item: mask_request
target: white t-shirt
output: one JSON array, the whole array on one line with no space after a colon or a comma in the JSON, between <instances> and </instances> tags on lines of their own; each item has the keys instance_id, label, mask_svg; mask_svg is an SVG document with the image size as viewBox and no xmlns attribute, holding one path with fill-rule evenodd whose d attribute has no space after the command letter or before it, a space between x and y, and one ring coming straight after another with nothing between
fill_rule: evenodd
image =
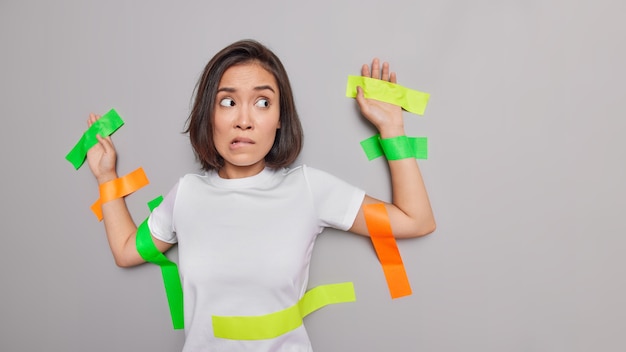
<instances>
[{"instance_id":1,"label":"white t-shirt","mask_svg":"<svg viewBox=\"0 0 626 352\"><path fill-rule=\"evenodd\" d=\"M291 169L265 169L255 176L239 179L223 179L214 171L203 175L189 174L183 177L150 216L148 224L153 236L167 243L179 243L179 269L183 286L186 340L183 352L208 351L311 351L310 341L303 326L273 339L243 341L217 338L213 334L211 317L263 315L282 310L296 304L303 295L307 287L311 254L316 237L327 226L347 231L352 225L364 197L363 191L327 173L304 166Z\"/></svg>"}]
</instances>

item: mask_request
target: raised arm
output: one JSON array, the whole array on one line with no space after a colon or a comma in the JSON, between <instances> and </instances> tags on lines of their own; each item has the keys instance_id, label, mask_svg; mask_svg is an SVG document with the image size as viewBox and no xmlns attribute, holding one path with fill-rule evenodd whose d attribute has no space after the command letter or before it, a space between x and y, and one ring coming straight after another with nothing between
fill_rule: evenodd
<instances>
[{"instance_id":1,"label":"raised arm","mask_svg":"<svg viewBox=\"0 0 626 352\"><path fill-rule=\"evenodd\" d=\"M121 267L128 267L137 265L145 262L136 249L135 241L136 237L137 227L130 215L124 198L120 198L104 203L102 207L103 220L108 241L116 264ZM102 138L101 136L97 136L99 143L90 149L87 154L87 161L90 169L97 181L98 185L116 179L118 176L116 169L116 150L110 137ZM173 245L161 241L153 237L152 238L159 251L164 252ZM91 113L87 123L90 127L100 116Z\"/></svg>"},{"instance_id":2,"label":"raised arm","mask_svg":"<svg viewBox=\"0 0 626 352\"><path fill-rule=\"evenodd\" d=\"M350 231L362 235L369 236L363 213L363 205L374 203L385 203L394 236L400 238L418 237L434 232L436 224L424 182L416 160L412 158L393 160L388 161L391 176L392 192L392 203L387 203L366 195L360 210ZM403 116L401 107L380 101L365 98L361 87L357 87L357 102L364 117L376 127L383 139L405 135ZM374 78L396 83L396 74L390 71L388 62L383 63L381 68L380 61L375 57L370 71L369 65L363 65L361 71L362 76Z\"/></svg>"}]
</instances>

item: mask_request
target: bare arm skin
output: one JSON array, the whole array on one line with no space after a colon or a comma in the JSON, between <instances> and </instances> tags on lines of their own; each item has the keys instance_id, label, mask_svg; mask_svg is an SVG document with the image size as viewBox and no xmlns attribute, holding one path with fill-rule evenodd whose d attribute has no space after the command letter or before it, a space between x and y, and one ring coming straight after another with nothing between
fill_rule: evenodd
<instances>
[{"instance_id":1,"label":"bare arm skin","mask_svg":"<svg viewBox=\"0 0 626 352\"><path fill-rule=\"evenodd\" d=\"M387 203L366 195L362 205L350 231L359 235L369 236L363 213L363 205L374 203L385 203L394 236L398 238L406 238L417 237L429 234L435 230L436 224L424 182L416 160L412 158L388 161L391 176L392 192L392 203ZM402 111L401 107L383 102L365 98L362 89L358 86L356 100L364 117L376 127L382 138L390 138L405 135ZM393 83L397 82L395 72L390 72L388 62L383 63L381 68L380 62L376 57L372 63L371 71L368 65L363 65L361 71L362 76L385 80Z\"/></svg>"},{"instance_id":2,"label":"bare arm skin","mask_svg":"<svg viewBox=\"0 0 626 352\"><path fill-rule=\"evenodd\" d=\"M107 202L102 205L103 220L108 241L116 264L121 267L131 267L145 262L136 249L135 242L137 227L130 215L124 197ZM98 185L116 179L118 176L116 169L116 150L110 137L104 138L97 136L99 143L90 149L87 154L87 161L90 169L97 181ZM151 237L159 251L164 252L173 245ZM87 123L90 127L100 116L91 113Z\"/></svg>"}]
</instances>

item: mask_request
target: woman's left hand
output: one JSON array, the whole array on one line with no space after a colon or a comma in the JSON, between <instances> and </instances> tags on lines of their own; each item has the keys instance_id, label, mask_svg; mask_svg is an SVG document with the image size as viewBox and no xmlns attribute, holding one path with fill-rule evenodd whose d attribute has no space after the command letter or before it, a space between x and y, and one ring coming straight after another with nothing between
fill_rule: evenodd
<instances>
[{"instance_id":1,"label":"woman's left hand","mask_svg":"<svg viewBox=\"0 0 626 352\"><path fill-rule=\"evenodd\" d=\"M404 127L401 107L396 105L372 99L365 98L362 87L357 87L357 93L356 100L364 117L372 123L377 128L380 133L382 138L387 138L400 135L404 135ZM369 65L365 64L362 66L361 73L362 76L387 81L393 83L397 83L396 72L390 72L389 65L386 61L382 65L382 71L379 58L374 58L370 69Z\"/></svg>"}]
</instances>

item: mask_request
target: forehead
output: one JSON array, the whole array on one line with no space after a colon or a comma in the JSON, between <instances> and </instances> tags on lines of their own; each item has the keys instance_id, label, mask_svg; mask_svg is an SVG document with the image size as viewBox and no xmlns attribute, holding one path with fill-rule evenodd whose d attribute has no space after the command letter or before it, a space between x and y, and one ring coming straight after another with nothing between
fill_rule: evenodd
<instances>
[{"instance_id":1,"label":"forehead","mask_svg":"<svg viewBox=\"0 0 626 352\"><path fill-rule=\"evenodd\" d=\"M249 63L238 64L230 67L225 71L220 80L219 88L229 87L227 88L252 89L261 86L271 86L276 92L278 88L274 75L258 63L254 62L247 62Z\"/></svg>"}]
</instances>

